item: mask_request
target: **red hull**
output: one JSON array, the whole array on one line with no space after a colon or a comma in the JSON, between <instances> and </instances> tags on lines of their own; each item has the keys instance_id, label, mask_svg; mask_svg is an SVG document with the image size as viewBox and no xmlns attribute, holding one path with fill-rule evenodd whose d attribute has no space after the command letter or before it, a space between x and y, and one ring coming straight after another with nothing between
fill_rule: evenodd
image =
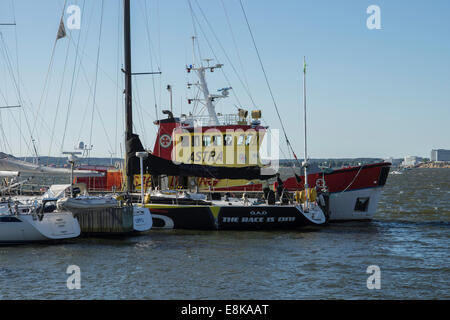
<instances>
[{"instance_id":1,"label":"red hull","mask_svg":"<svg viewBox=\"0 0 450 320\"><path fill-rule=\"evenodd\" d=\"M384 186L388 175L391 163L379 163L338 169L328 173L313 173L308 175L308 182L310 186L315 186L321 183L320 179L324 178L326 186L331 193L356 190ZM107 168L100 168L96 167L91 169L105 172L105 177L87 178L78 178L77 183L86 183L88 191L110 191L114 189L119 190L121 185L120 175L112 180L110 175L107 172ZM245 191L249 192L254 191L262 191L262 184L254 184L250 185L238 186L223 188L214 188L215 191ZM287 190L292 191L300 190L304 189L304 177L300 176L301 181L299 184L294 176L284 180L284 186ZM274 182L275 189L279 185Z\"/></svg>"},{"instance_id":2,"label":"red hull","mask_svg":"<svg viewBox=\"0 0 450 320\"><path fill-rule=\"evenodd\" d=\"M324 178L327 187L330 193L356 190L383 186L386 182L391 164L383 162L380 163L344 168L335 170L329 173L317 173L308 175L308 184L311 186L316 186L319 179ZM289 190L292 191L304 189L304 177L300 177L302 182L298 184L295 177L291 177L284 181L284 187Z\"/></svg>"},{"instance_id":3,"label":"red hull","mask_svg":"<svg viewBox=\"0 0 450 320\"><path fill-rule=\"evenodd\" d=\"M313 173L308 175L308 182L309 186L316 186L318 180L324 178L326 185L330 193L347 191L384 186L390 169L390 163L383 162L381 163L371 164L338 169L328 173ZM214 191L262 191L262 184L254 184L252 185L239 186L224 188L215 188ZM283 182L286 189L290 191L300 190L304 189L304 177L300 176L301 181L299 184L295 177L288 178ZM275 189L279 185L274 182Z\"/></svg>"}]
</instances>

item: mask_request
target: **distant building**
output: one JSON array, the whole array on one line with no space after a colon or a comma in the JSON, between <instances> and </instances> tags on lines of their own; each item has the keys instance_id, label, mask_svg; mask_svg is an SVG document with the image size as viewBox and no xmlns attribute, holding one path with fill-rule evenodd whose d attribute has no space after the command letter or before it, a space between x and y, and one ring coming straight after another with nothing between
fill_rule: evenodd
<instances>
[{"instance_id":1,"label":"distant building","mask_svg":"<svg viewBox=\"0 0 450 320\"><path fill-rule=\"evenodd\" d=\"M414 156L406 156L401 164L401 166L406 167L414 166L418 164L419 162L419 161L418 157Z\"/></svg>"},{"instance_id":2,"label":"distant building","mask_svg":"<svg viewBox=\"0 0 450 320\"><path fill-rule=\"evenodd\" d=\"M431 150L431 161L450 161L450 150L441 149Z\"/></svg>"},{"instance_id":3,"label":"distant building","mask_svg":"<svg viewBox=\"0 0 450 320\"><path fill-rule=\"evenodd\" d=\"M392 157L389 157L382 159L386 162L390 162L393 166L397 166L401 165L402 161L402 159L396 159Z\"/></svg>"}]
</instances>

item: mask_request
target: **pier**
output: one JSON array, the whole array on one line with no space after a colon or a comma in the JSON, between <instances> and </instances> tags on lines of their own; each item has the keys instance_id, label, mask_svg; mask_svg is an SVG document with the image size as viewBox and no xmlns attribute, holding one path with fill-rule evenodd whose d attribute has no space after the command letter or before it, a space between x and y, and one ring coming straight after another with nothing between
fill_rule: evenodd
<instances>
[{"instance_id":1,"label":"pier","mask_svg":"<svg viewBox=\"0 0 450 320\"><path fill-rule=\"evenodd\" d=\"M125 206L123 207L95 209L74 210L73 213L79 222L82 234L87 235L116 235L129 233L134 231L133 224L133 206Z\"/></svg>"}]
</instances>

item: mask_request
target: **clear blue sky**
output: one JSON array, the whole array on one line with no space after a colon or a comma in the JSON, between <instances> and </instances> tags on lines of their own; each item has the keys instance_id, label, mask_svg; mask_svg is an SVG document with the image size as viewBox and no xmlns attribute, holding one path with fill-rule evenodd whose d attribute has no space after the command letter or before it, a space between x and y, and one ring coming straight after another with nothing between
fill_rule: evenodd
<instances>
[{"instance_id":1,"label":"clear blue sky","mask_svg":"<svg viewBox=\"0 0 450 320\"><path fill-rule=\"evenodd\" d=\"M429 156L432 148L450 148L450 2L446 0L423 1L381 0L310 1L290 0L271 1L243 0L244 5L283 120L298 155L302 155L303 145L301 59L306 55L308 64L308 121L310 157L403 157L407 155ZM66 6L74 4L84 7L80 30L69 31L73 40L61 39L56 44L49 85L43 89L64 0L1 0L0 5L0 22L17 21L17 27L0 26L10 57L14 74L22 83L20 92L29 125L27 126L24 113L17 109L1 110L0 150L17 155L29 155L30 128L34 129L40 155L60 155L61 150L71 150L79 141L92 142L94 149L93 156L109 156L110 151L119 156L123 132L122 74L117 69L122 66L122 29L119 8L120 0L105 0L96 92L95 126L91 129L96 63L100 25L101 0L67 0ZM193 33L192 15L186 0L132 0L133 56L133 71L140 72L161 69L163 76L154 76L154 89L151 75L134 78L135 110L135 128L146 146L152 148L155 135L155 100L161 117L161 108L168 108L169 97L165 87L170 83L174 89L175 114L188 112L190 107L185 100L192 95L184 85L189 79L183 67L192 61L191 37ZM270 128L280 128L238 0L190 0L201 28L197 27L203 58L215 58L225 65L224 70L235 94L217 106L218 112L233 113L238 102L252 110L254 106L220 47L223 47L241 78L248 82L251 95ZM0 45L0 105L19 103ZM73 98L67 128L65 123L75 58L75 46L80 35L81 69L77 65ZM368 30L366 8L373 3L381 8L381 30ZM228 85L223 73L209 74L211 92ZM216 41L197 4L201 7L220 42ZM214 52L209 47L201 31L205 32ZM228 16L234 36L232 38L225 11ZM63 76L66 55L67 65ZM61 148L64 131L64 144Z\"/></svg>"}]
</instances>

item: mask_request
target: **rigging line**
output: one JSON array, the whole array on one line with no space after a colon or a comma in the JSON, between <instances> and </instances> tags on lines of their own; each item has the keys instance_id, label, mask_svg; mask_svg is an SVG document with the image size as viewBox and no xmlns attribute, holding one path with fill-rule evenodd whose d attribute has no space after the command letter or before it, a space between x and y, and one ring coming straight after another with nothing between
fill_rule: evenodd
<instances>
[{"instance_id":1,"label":"rigging line","mask_svg":"<svg viewBox=\"0 0 450 320\"><path fill-rule=\"evenodd\" d=\"M191 11L192 16L194 20L198 22L197 23L201 32L213 55L217 62L220 63L220 61L215 53L215 52L205 33L198 20L198 19L193 11ZM229 87L232 87L231 83L224 70L222 70L222 74L223 74L226 81ZM232 93L236 100L238 104L238 105L242 106L242 105L239 99L235 93L234 92Z\"/></svg>"},{"instance_id":2,"label":"rigging line","mask_svg":"<svg viewBox=\"0 0 450 320\"><path fill-rule=\"evenodd\" d=\"M73 39L69 37L69 40L72 44L77 52L77 55L80 56L77 72L76 79L76 85L80 76L80 72L82 72L87 84L89 88L89 92L83 115L80 128L78 135L77 141L80 141L83 128L89 107L90 103L90 100L92 96L92 88L91 86L82 62L82 57L81 53L84 53L87 46L89 37L86 36L83 47L79 50L71 40ZM91 13L87 22L86 35L88 35L90 31L92 19L95 10L91 9L90 11ZM88 57L85 53L84 55Z\"/></svg>"},{"instance_id":3,"label":"rigging line","mask_svg":"<svg viewBox=\"0 0 450 320\"><path fill-rule=\"evenodd\" d=\"M105 136L107 140L110 150L112 150L112 145L107 131L106 128L105 124L101 115L97 104L95 104L95 111L96 111L105 134Z\"/></svg>"},{"instance_id":4,"label":"rigging line","mask_svg":"<svg viewBox=\"0 0 450 320\"><path fill-rule=\"evenodd\" d=\"M161 45L161 34L160 15L160 5L159 0L156 1L157 25L158 43L158 48L159 62L159 66L161 69L162 71L162 64ZM160 83L161 85L161 82ZM161 102L161 99L160 100Z\"/></svg>"},{"instance_id":5,"label":"rigging line","mask_svg":"<svg viewBox=\"0 0 450 320\"><path fill-rule=\"evenodd\" d=\"M16 18L14 2L15 1L11 0L11 5L13 14L14 28L15 47L16 51L16 69L18 81L20 84L20 71L19 64L20 66L19 60L18 39L17 33ZM19 113L19 131L23 130L22 129L21 113ZM20 85L19 86L18 93L19 103L22 104ZM22 154L22 140L19 140L19 154Z\"/></svg>"},{"instance_id":6,"label":"rigging line","mask_svg":"<svg viewBox=\"0 0 450 320\"><path fill-rule=\"evenodd\" d=\"M227 12L225 4L223 0L220 0L225 14L228 26L229 27L233 42L236 52L241 69L245 84L246 84L247 88L249 88L249 86L247 78L245 74L245 70L242 61L237 44L234 32L233 31L231 23Z\"/></svg>"},{"instance_id":7,"label":"rigging line","mask_svg":"<svg viewBox=\"0 0 450 320\"><path fill-rule=\"evenodd\" d=\"M89 80L85 69L81 61L80 62L80 69L84 78L86 82L86 84L89 88L88 100L86 104L86 107L84 112L83 119L82 123L84 123L84 120L87 114L88 107L91 97L93 97L93 89L91 85L89 84ZM111 142L102 118L98 109L99 109L97 104L95 102L94 107L94 108L98 115L100 119L102 125L105 132L106 137L108 141L109 146L112 150ZM81 138L81 136L83 129L83 128L81 125L78 137L78 142Z\"/></svg>"},{"instance_id":8,"label":"rigging line","mask_svg":"<svg viewBox=\"0 0 450 320\"><path fill-rule=\"evenodd\" d=\"M195 15L193 10L192 5L190 0L187 0L188 4L191 14L193 28L194 38L198 38L198 35L197 30L195 24ZM197 43L199 59L199 65L202 66L201 52L200 47L198 41ZM195 47L193 47L193 59L192 63L195 64ZM200 28L200 25L199 26Z\"/></svg>"},{"instance_id":9,"label":"rigging line","mask_svg":"<svg viewBox=\"0 0 450 320\"><path fill-rule=\"evenodd\" d=\"M94 85L93 100L93 104L91 120L90 134L89 145L90 147L92 144L92 137L94 118L94 112L96 101L96 95L98 79L98 69L100 53L101 42L102 30L103 23L104 7L104 0L102 0L101 7L100 27L98 41L97 58L96 65L96 69Z\"/></svg>"},{"instance_id":10,"label":"rigging line","mask_svg":"<svg viewBox=\"0 0 450 320\"><path fill-rule=\"evenodd\" d=\"M88 108L91 97L93 97L93 89L90 83L89 84L89 79L87 75L86 70L81 60L79 64L81 72L85 80L86 85L89 87L89 92L85 110L84 111L82 124L83 123L86 122L83 120L85 120ZM78 141L79 139L80 141L83 129L83 128L81 125L80 130L78 136ZM133 99L133 103L137 103L137 102L134 96ZM107 138L109 139L109 135Z\"/></svg>"},{"instance_id":11,"label":"rigging line","mask_svg":"<svg viewBox=\"0 0 450 320\"><path fill-rule=\"evenodd\" d=\"M73 98L74 84L76 88L75 77L76 73L77 75L77 80L78 78L78 74L76 71L77 62L78 58L78 50L80 42L81 36L81 29L78 35L77 44L77 45L75 53L75 57L74 61L73 70L70 88L69 95L69 99L67 107L65 123L62 140L60 150L62 152L64 147L65 139L67 131L69 116L73 101ZM83 15L85 7L85 0L83 2L83 4L81 14ZM68 38L69 42L73 40L72 39L71 35L68 35ZM83 21L83 16L81 16L81 20Z\"/></svg>"},{"instance_id":12,"label":"rigging line","mask_svg":"<svg viewBox=\"0 0 450 320\"><path fill-rule=\"evenodd\" d=\"M23 138L26 146L27 146L27 152L30 152L31 155L33 152L32 148L31 147L30 143L27 142L27 139ZM28 117L27 119L26 114L24 110L25 119L28 126L29 129ZM0 92L0 93L5 101L6 103L5 97L1 91ZM21 130L19 131L22 136L23 136L23 134ZM26 107L26 105L21 106L24 107ZM3 135L4 137L5 139L5 135Z\"/></svg>"},{"instance_id":13,"label":"rigging line","mask_svg":"<svg viewBox=\"0 0 450 320\"><path fill-rule=\"evenodd\" d=\"M8 70L13 81L14 86L16 90L16 94L19 90L18 87L21 85L17 83L17 82L16 78L15 78L12 65L11 60L8 53L5 40L4 39L3 35L0 31L0 37L2 41L2 53L4 57L5 63L5 65ZM27 121L28 130L31 132L30 126L25 112L26 123ZM23 105L23 102L19 95L18 97L20 105ZM4 98L7 104L7 100L3 94L2 95Z\"/></svg>"},{"instance_id":14,"label":"rigging line","mask_svg":"<svg viewBox=\"0 0 450 320\"><path fill-rule=\"evenodd\" d=\"M120 63L121 59L120 52L121 45L120 41L121 37L121 31L120 33L121 27L121 1L118 1L118 6L117 29L117 52L116 56L117 56L116 64L117 68L116 77L116 82L119 83L119 77L121 72ZM119 86L116 86L116 94L115 117L115 121L114 144L114 153L117 157L118 135L118 127L119 93Z\"/></svg>"},{"instance_id":15,"label":"rigging line","mask_svg":"<svg viewBox=\"0 0 450 320\"><path fill-rule=\"evenodd\" d=\"M28 151L30 151L31 147L29 143L28 144L27 140L21 131L19 129L19 133L21 137L25 143L25 144L28 148L27 152ZM17 127L18 125L16 118L15 120L14 114L10 111L12 110L9 110L10 114L14 121L16 125ZM20 141L22 141L21 139Z\"/></svg>"},{"instance_id":16,"label":"rigging line","mask_svg":"<svg viewBox=\"0 0 450 320\"><path fill-rule=\"evenodd\" d=\"M8 152L12 153L12 150L9 144L7 138L6 140L6 135L4 131L3 123L3 119L1 111L0 114L0 126L2 134L4 146L5 146L5 152L8 148L10 151Z\"/></svg>"},{"instance_id":17,"label":"rigging line","mask_svg":"<svg viewBox=\"0 0 450 320\"><path fill-rule=\"evenodd\" d=\"M255 39L248 20L242 1L243 0L239 0L242 11L250 34L259 62L264 75L265 80L268 87L269 91L271 97L276 110L276 112L280 122L285 138L287 144L291 150L294 155L295 158L298 159L297 158L294 151L292 146L289 140L283 123L273 94L263 63L258 49L256 45Z\"/></svg>"},{"instance_id":18,"label":"rigging line","mask_svg":"<svg viewBox=\"0 0 450 320\"><path fill-rule=\"evenodd\" d=\"M87 116L87 112L89 108L92 95L92 88L89 82L88 78L85 73L84 68L83 69L83 75L87 85L88 85L89 89L89 91L87 99L84 110L82 119L81 124L78 135L77 141L79 141L81 140L81 136L83 132L85 121Z\"/></svg>"},{"instance_id":19,"label":"rigging line","mask_svg":"<svg viewBox=\"0 0 450 320\"><path fill-rule=\"evenodd\" d=\"M16 23L16 19L14 2L15 1L11 0L11 4L13 13L14 29L15 46L16 52L16 70L18 79L20 79L19 63L18 44L17 28ZM19 94L19 100L21 100L20 98L21 94L19 89L18 96Z\"/></svg>"},{"instance_id":20,"label":"rigging line","mask_svg":"<svg viewBox=\"0 0 450 320\"><path fill-rule=\"evenodd\" d=\"M279 149L284 157L286 158L284 159L288 159L288 157L287 157L285 152L281 145L279 145ZM261 119L264 123L266 127L269 127L266 120L262 117ZM295 170L292 166L291 168L292 170L295 176L296 173Z\"/></svg>"},{"instance_id":21,"label":"rigging line","mask_svg":"<svg viewBox=\"0 0 450 320\"><path fill-rule=\"evenodd\" d=\"M22 111L23 111L28 130L31 137L31 128L30 123L27 116L26 109L29 108L27 104L29 104L33 108L33 104L31 100L28 92L21 78L19 78L17 84L15 83L16 86L23 87L24 92L26 97L29 101L24 101L22 96L21 99ZM41 117L41 119L46 125L45 119ZM6 50L6 54L8 60L10 58L9 57ZM15 77L13 77L13 81L15 82L16 81ZM32 113L31 109L30 107L30 112ZM8 67L11 69L12 70L12 67ZM11 71L10 71L11 74L13 72ZM1 33L0 31L0 35L1 37Z\"/></svg>"},{"instance_id":22,"label":"rigging line","mask_svg":"<svg viewBox=\"0 0 450 320\"><path fill-rule=\"evenodd\" d=\"M99 65L98 68L99 72L100 70L112 84L120 89L121 88L123 88L123 80L121 86L119 86L119 84ZM85 51L84 49L80 49L79 54L87 58L92 61L92 60L89 56ZM82 66L81 57L80 59L80 66ZM75 46L73 42L71 42L73 47L74 46Z\"/></svg>"},{"instance_id":23,"label":"rigging line","mask_svg":"<svg viewBox=\"0 0 450 320\"><path fill-rule=\"evenodd\" d=\"M101 124L105 134L110 150L112 150L112 147L109 135L108 134L105 124L101 115L97 103L96 105L95 103L93 113L94 111L96 112ZM92 87L88 82L88 78L87 76L84 68L80 61L80 64L82 71L84 77L88 86L89 86L89 90L88 101L86 105L88 106L90 101L91 97L93 97L92 91L93 91ZM83 129L83 128L81 125L78 138L78 142L81 138L81 136ZM82 123L84 123L84 119L86 118L88 108L86 107L84 114Z\"/></svg>"},{"instance_id":24,"label":"rigging line","mask_svg":"<svg viewBox=\"0 0 450 320\"><path fill-rule=\"evenodd\" d=\"M114 80L112 76L111 76L100 66L98 66L98 70L102 72L106 77L106 78L110 80L113 85L118 86L119 84ZM92 60L89 55L86 53L84 49L79 49L79 55L87 58L92 62L93 58ZM88 37L86 37L85 47L87 44ZM76 49L75 45L73 42L72 45ZM81 58L80 59L81 61Z\"/></svg>"},{"instance_id":25,"label":"rigging line","mask_svg":"<svg viewBox=\"0 0 450 320\"><path fill-rule=\"evenodd\" d=\"M54 131L56 126L57 118L59 111L60 103L62 95L63 87L65 76L66 70L69 54L69 47L70 45L69 40L67 44L66 55L63 70L59 93L57 102L56 111L54 117L53 125L50 137L50 141L49 150L47 161L47 166L49 163L49 158L51 154L51 148L52 150Z\"/></svg>"},{"instance_id":26,"label":"rigging line","mask_svg":"<svg viewBox=\"0 0 450 320\"><path fill-rule=\"evenodd\" d=\"M5 40L2 33L0 31L0 36L2 44L3 44L2 49L2 54L4 58L5 62L5 66L9 73L13 81L13 83L19 104L20 104L20 96L18 95L19 89L17 83L16 78L14 74L13 65L9 56L8 51ZM6 82L6 73L5 75L5 84ZM7 97L6 95L6 100L8 100Z\"/></svg>"},{"instance_id":27,"label":"rigging line","mask_svg":"<svg viewBox=\"0 0 450 320\"><path fill-rule=\"evenodd\" d=\"M149 29L149 24L148 17L147 12L148 14L147 4L145 0L144 4L145 10L144 17L145 15L146 24L147 38L149 47L150 55L149 53L150 61L150 67L152 71L153 69L153 65L152 52L151 47L152 47ZM156 96L155 80L153 75L152 78L152 84L154 97L155 105L155 110L156 118L158 121L158 104ZM160 69L159 67L158 65L158 69Z\"/></svg>"},{"instance_id":28,"label":"rigging line","mask_svg":"<svg viewBox=\"0 0 450 320\"><path fill-rule=\"evenodd\" d=\"M142 140L143 140L144 144L146 144L147 136L145 128L143 121L142 110L143 108L141 102L140 93L138 85L138 81L136 81L135 84L136 98L137 102L136 106L138 107L137 110L140 125L144 136Z\"/></svg>"},{"instance_id":29,"label":"rigging line","mask_svg":"<svg viewBox=\"0 0 450 320\"><path fill-rule=\"evenodd\" d=\"M4 131L3 124L2 113L0 110L0 126L2 134L2 138L3 143L5 152L8 152L7 150L9 149L10 150L9 152L12 153L12 151L10 147ZM4 98L3 94L2 95ZM1 94L1 90L0 92Z\"/></svg>"},{"instance_id":30,"label":"rigging line","mask_svg":"<svg viewBox=\"0 0 450 320\"><path fill-rule=\"evenodd\" d=\"M144 2L144 7L142 11L142 13L144 17L146 25L146 29L147 37L149 48L150 58L152 62L153 57L154 55L154 58L158 67L158 71L160 71L160 63L158 57L155 52L157 50L152 50L153 46L154 48L152 41L151 42L152 37L150 35L149 21L148 16L150 15L148 12L147 1L143 0ZM152 69L153 71L153 65L151 65ZM140 2L139 2L140 4L142 3Z\"/></svg>"},{"instance_id":31,"label":"rigging line","mask_svg":"<svg viewBox=\"0 0 450 320\"><path fill-rule=\"evenodd\" d=\"M199 4L197 0L195 0L196 3L203 17L211 31L214 37L222 50L224 55L234 72L253 104L255 107L257 103L255 103L247 85L244 82L240 76L231 60L228 55L216 33L215 33L213 28Z\"/></svg>"},{"instance_id":32,"label":"rigging line","mask_svg":"<svg viewBox=\"0 0 450 320\"><path fill-rule=\"evenodd\" d=\"M46 89L49 78L50 72L53 64L55 51L58 40L56 36L52 50L51 56L47 72L44 83L43 91L40 100L37 111L36 116L34 120L34 124L33 128L31 132L31 138L33 142L33 136L36 128L37 122L38 124L37 118L41 108L43 102L43 98L45 94ZM67 0L65 0L62 11L61 15L61 19L57 22L60 23L63 19Z\"/></svg>"},{"instance_id":33,"label":"rigging line","mask_svg":"<svg viewBox=\"0 0 450 320\"><path fill-rule=\"evenodd\" d=\"M196 113L197 108L200 103L199 97L200 95L201 90L198 88L197 87L197 91L195 95L195 100L194 105L192 111L194 116Z\"/></svg>"}]
</instances>

